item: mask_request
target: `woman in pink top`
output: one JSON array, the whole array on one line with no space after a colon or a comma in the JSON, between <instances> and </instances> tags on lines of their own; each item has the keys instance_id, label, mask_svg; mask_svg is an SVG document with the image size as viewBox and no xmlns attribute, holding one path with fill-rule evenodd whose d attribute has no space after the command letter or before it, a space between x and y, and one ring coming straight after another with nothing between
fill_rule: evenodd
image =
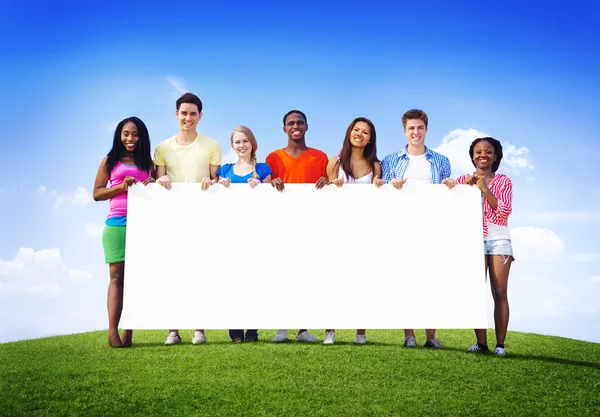
<instances>
[{"instance_id":1,"label":"woman in pink top","mask_svg":"<svg viewBox=\"0 0 600 417\"><path fill-rule=\"evenodd\" d=\"M351 122L347 129L340 154L331 158L327 165L326 171L329 182L340 188L344 183L373 184L377 187L381 187L385 183L381 178L381 165L376 154L376 132L374 124L368 119L363 117L358 117ZM323 344L335 344L335 329L326 329L324 340ZM366 344L366 329L358 329L354 341L358 344Z\"/></svg>"},{"instance_id":2,"label":"woman in pink top","mask_svg":"<svg viewBox=\"0 0 600 417\"><path fill-rule=\"evenodd\" d=\"M508 218L512 210L512 182L506 175L496 173L503 156L501 143L490 136L473 140L469 150L469 154L476 169L473 174L460 176L456 181L449 179L444 182L451 188L457 183L477 186L481 190L483 197L483 227L485 262L486 270L489 274L492 293L494 300L494 313L496 337L496 344L495 353L499 355L505 355L504 341L506 336L509 318L509 307L507 295L508 278L511 264L514 260L508 224ZM473 352L488 352L486 329L475 329L477 342L466 350Z\"/></svg>"},{"instance_id":3,"label":"woman in pink top","mask_svg":"<svg viewBox=\"0 0 600 417\"><path fill-rule=\"evenodd\" d=\"M109 274L110 278L107 299L107 304L109 320L109 331L108 335L109 345L113 347L130 346L132 342L132 330L125 330L121 340L118 330L123 304L124 268L127 208L127 189L136 182L140 182L144 185L155 181L152 175L153 169L148 131L144 123L138 117L130 117L122 121L117 125L114 135L112 149L100 164L95 181L93 195L95 201L101 201L110 200L109 207L109 213L106 220L102 238L105 257L105 262L109 264ZM106 187L109 182L111 187Z\"/></svg>"}]
</instances>

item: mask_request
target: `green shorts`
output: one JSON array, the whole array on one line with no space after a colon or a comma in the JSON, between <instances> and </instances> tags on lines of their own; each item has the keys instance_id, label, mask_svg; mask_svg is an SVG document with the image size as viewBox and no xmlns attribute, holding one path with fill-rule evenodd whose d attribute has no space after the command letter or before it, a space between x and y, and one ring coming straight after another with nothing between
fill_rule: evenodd
<instances>
[{"instance_id":1,"label":"green shorts","mask_svg":"<svg viewBox=\"0 0 600 417\"><path fill-rule=\"evenodd\" d=\"M105 262L108 264L123 262L125 261L126 226L113 226L105 225L102 236L102 241L104 250Z\"/></svg>"}]
</instances>

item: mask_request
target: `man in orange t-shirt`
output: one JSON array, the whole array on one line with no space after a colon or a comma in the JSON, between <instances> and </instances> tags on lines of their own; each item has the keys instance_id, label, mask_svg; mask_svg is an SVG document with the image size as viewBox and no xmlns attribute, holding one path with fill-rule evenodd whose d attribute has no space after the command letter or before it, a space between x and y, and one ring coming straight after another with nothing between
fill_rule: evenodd
<instances>
[{"instance_id":1,"label":"man in orange t-shirt","mask_svg":"<svg viewBox=\"0 0 600 417\"><path fill-rule=\"evenodd\" d=\"M306 147L305 134L308 129L305 114L298 110L293 110L285 114L283 121L283 130L288 136L288 143L286 147L272 152L266 157L266 162L270 167L273 173L272 185L281 190L284 183L315 183L316 188L320 189L329 183L325 171L328 160L327 155L322 151L312 148Z\"/></svg>"},{"instance_id":2,"label":"man in orange t-shirt","mask_svg":"<svg viewBox=\"0 0 600 417\"><path fill-rule=\"evenodd\" d=\"M272 185L280 191L284 189L284 183L315 183L315 188L320 189L329 184L326 174L326 167L329 159L323 151L307 147L305 141L305 134L308 129L306 115L298 110L290 110L283 118L283 130L288 136L288 145L284 148L273 151L267 156L266 161L273 173ZM318 342L317 338L305 329L300 329L295 341ZM276 342L281 342L288 339L288 329L279 329L277 333L272 340Z\"/></svg>"}]
</instances>

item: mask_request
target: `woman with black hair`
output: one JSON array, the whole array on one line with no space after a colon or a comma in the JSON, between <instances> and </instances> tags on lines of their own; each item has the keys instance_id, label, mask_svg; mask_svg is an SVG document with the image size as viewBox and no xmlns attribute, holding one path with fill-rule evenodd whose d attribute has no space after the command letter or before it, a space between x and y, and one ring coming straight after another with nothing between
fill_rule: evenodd
<instances>
[{"instance_id":1,"label":"woman with black hair","mask_svg":"<svg viewBox=\"0 0 600 417\"><path fill-rule=\"evenodd\" d=\"M475 185L481 190L483 198L483 222L485 261L486 273L489 273L491 288L494 301L494 314L496 338L495 354L506 355L504 344L508 326L509 316L509 305L507 295L508 278L512 261L514 261L510 235L507 222L512 209L512 182L506 175L497 173L501 161L503 156L501 143L496 139L489 137L475 139L470 146L469 152L472 162L476 169L473 174L460 176L456 181L449 179L443 182L451 188L457 183L462 184ZM487 335L486 329L474 329L478 341L466 350L473 352L488 352Z\"/></svg>"},{"instance_id":2,"label":"woman with black hair","mask_svg":"<svg viewBox=\"0 0 600 417\"><path fill-rule=\"evenodd\" d=\"M93 197L95 201L102 201L109 200L109 211L105 224L102 239L106 263L109 264L109 272L110 278L107 299L107 304L109 323L109 331L108 335L109 345L113 347L130 346L132 342L132 330L125 330L121 339L118 332L118 328L123 306L123 296L127 203L127 189L136 182L140 182L144 185L156 181L153 177L153 166L150 149L150 141L148 131L144 123L138 117L129 117L118 124L115 130L112 148L100 164L94 184ZM109 182L111 187L106 187Z\"/></svg>"},{"instance_id":3,"label":"woman with black hair","mask_svg":"<svg viewBox=\"0 0 600 417\"><path fill-rule=\"evenodd\" d=\"M377 187L381 187L385 183L381 178L381 165L376 154L376 132L374 124L368 118L358 117L351 122L347 129L340 154L330 159L326 168L327 177L330 183L340 187L345 183L366 184L373 184ZM323 344L335 344L335 329L326 329L324 340ZM366 329L358 329L354 341L358 344L365 344L367 339L365 333Z\"/></svg>"}]
</instances>

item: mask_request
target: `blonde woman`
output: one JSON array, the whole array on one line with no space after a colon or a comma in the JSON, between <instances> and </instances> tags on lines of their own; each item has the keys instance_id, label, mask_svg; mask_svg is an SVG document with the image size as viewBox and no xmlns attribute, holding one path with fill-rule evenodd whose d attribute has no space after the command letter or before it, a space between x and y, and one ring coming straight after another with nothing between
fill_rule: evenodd
<instances>
[{"instance_id":1,"label":"blonde woman","mask_svg":"<svg viewBox=\"0 0 600 417\"><path fill-rule=\"evenodd\" d=\"M238 161L233 164L226 164L221 166L217 173L217 177L214 181L219 183L227 187L232 183L247 183L253 188L260 183L266 183L270 182L272 175L270 167L265 163L257 163L256 152L258 147L256 139L254 135L250 129L244 126L239 126L233 130L230 139L232 147L238 156ZM244 333L242 328L235 330L229 330L229 334L233 342L240 343L244 341ZM245 342L251 342L258 341L258 330L247 330L245 336Z\"/></svg>"}]
</instances>

